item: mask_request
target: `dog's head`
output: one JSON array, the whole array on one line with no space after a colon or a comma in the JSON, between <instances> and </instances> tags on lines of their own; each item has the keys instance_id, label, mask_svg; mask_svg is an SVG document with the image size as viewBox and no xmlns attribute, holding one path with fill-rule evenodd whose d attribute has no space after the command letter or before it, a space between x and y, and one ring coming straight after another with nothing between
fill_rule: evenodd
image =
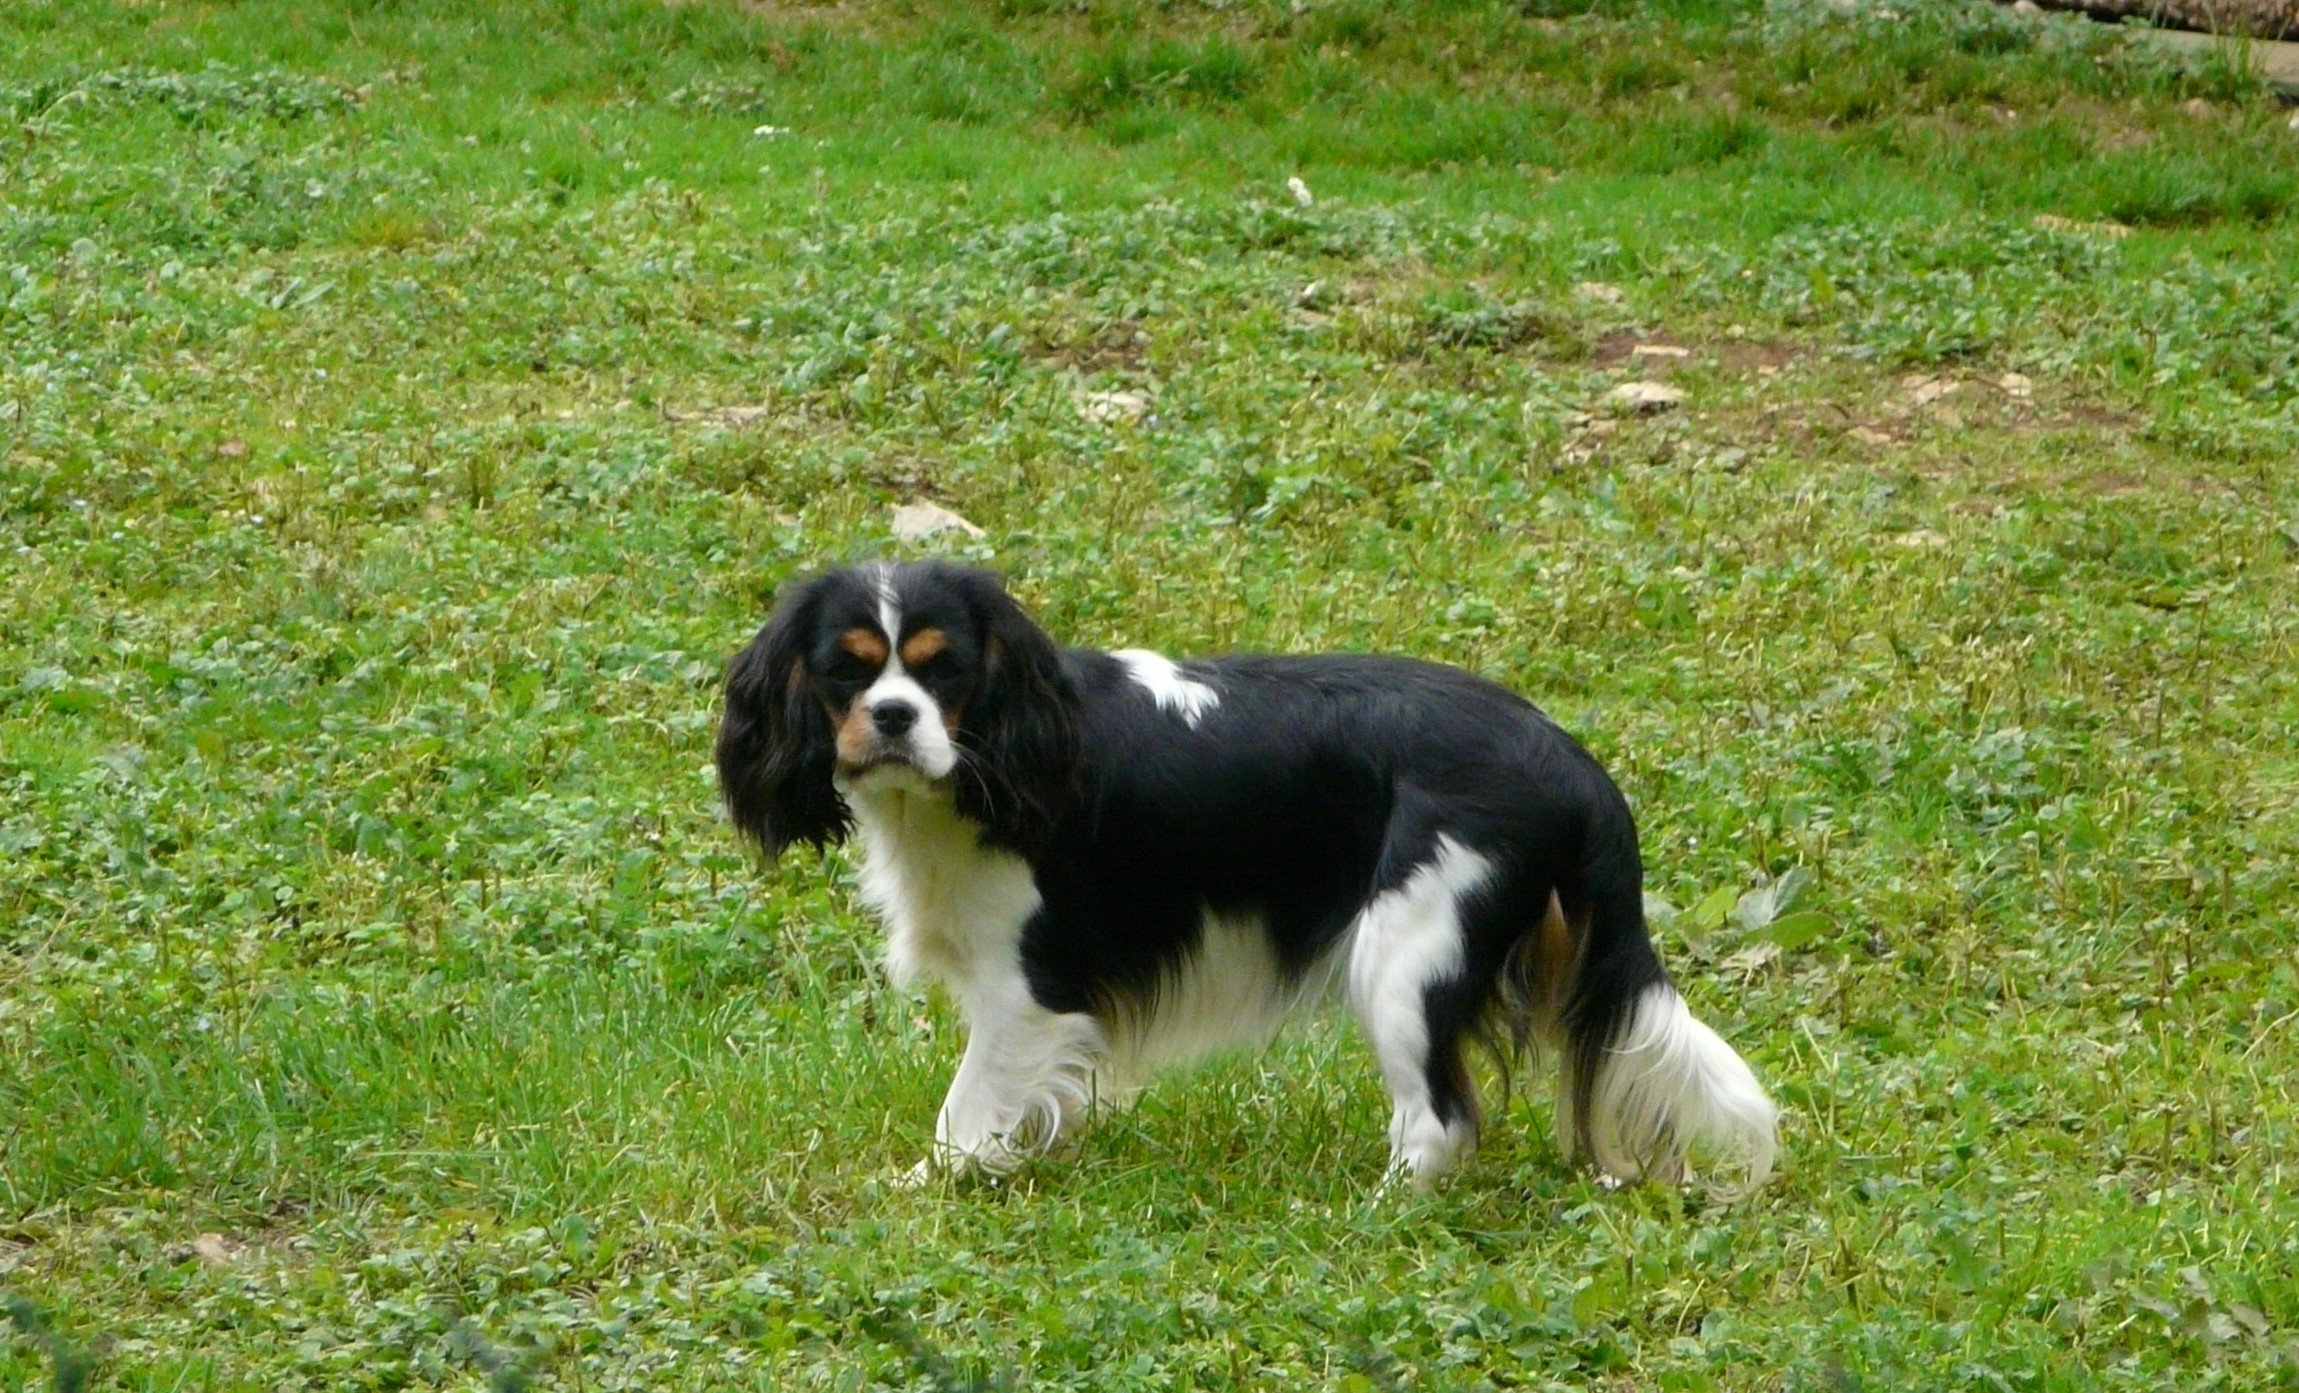
<instances>
[{"instance_id":1,"label":"dog's head","mask_svg":"<svg viewBox=\"0 0 2299 1393\"><path fill-rule=\"evenodd\" d=\"M942 788L994 843L1028 854L1041 846L1068 801L1078 754L1075 692L1063 668L1061 651L987 572L936 561L835 569L790 583L767 624L729 667L716 755L723 792L736 827L771 853L796 840L821 845L840 838L851 825L847 797L908 783Z\"/></svg>"}]
</instances>

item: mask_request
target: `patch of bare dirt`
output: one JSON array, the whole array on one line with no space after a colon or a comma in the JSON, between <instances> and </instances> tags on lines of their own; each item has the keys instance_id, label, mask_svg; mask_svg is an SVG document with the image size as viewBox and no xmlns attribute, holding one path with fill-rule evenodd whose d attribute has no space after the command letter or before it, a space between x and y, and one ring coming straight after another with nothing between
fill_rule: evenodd
<instances>
[{"instance_id":1,"label":"patch of bare dirt","mask_svg":"<svg viewBox=\"0 0 2299 1393\"><path fill-rule=\"evenodd\" d=\"M666 7L676 8L691 4L721 5L749 15L785 22L797 21L841 26L858 24L868 17L868 9L861 5L834 0L829 3L806 3L802 0L793 3L788 0L660 0Z\"/></svg>"},{"instance_id":2,"label":"patch of bare dirt","mask_svg":"<svg viewBox=\"0 0 2299 1393\"><path fill-rule=\"evenodd\" d=\"M2147 491L2148 483L2139 477L2125 472L2109 470L2096 472L2085 477L2082 482L2088 491L2099 497L2112 498L2127 496Z\"/></svg>"},{"instance_id":3,"label":"patch of bare dirt","mask_svg":"<svg viewBox=\"0 0 2299 1393\"><path fill-rule=\"evenodd\" d=\"M1614 368L1630 360L1634 348L1644 340L1633 331L1619 330L1602 335L1592 346L1591 355L1593 363L1600 368Z\"/></svg>"},{"instance_id":4,"label":"patch of bare dirt","mask_svg":"<svg viewBox=\"0 0 2299 1393\"><path fill-rule=\"evenodd\" d=\"M1650 374L1663 375L1683 367L1710 363L1734 374L1770 374L1795 361L1799 354L1793 345L1771 340L1725 339L1697 345L1663 331L1642 334L1620 329L1600 337L1592 347L1591 358L1599 368L1631 366Z\"/></svg>"},{"instance_id":5,"label":"patch of bare dirt","mask_svg":"<svg viewBox=\"0 0 2299 1393\"><path fill-rule=\"evenodd\" d=\"M1712 350L1720 365L1728 371L1739 373L1764 373L1781 370L1796 361L1799 355L1794 345L1775 340L1729 339L1713 346Z\"/></svg>"},{"instance_id":6,"label":"patch of bare dirt","mask_svg":"<svg viewBox=\"0 0 2299 1393\"><path fill-rule=\"evenodd\" d=\"M1103 325L1080 337L1041 336L1029 355L1032 360L1050 368L1087 374L1139 370L1145 363L1150 336L1138 321L1123 318Z\"/></svg>"},{"instance_id":7,"label":"patch of bare dirt","mask_svg":"<svg viewBox=\"0 0 2299 1393\"><path fill-rule=\"evenodd\" d=\"M2132 430L2137 423L2127 414L2094 404L2081 402L2060 402L2046 424L2062 428L2083 428L2119 432Z\"/></svg>"},{"instance_id":8,"label":"patch of bare dirt","mask_svg":"<svg viewBox=\"0 0 2299 1393\"><path fill-rule=\"evenodd\" d=\"M924 461L908 458L881 458L873 462L863 473L864 481L877 491L895 496L932 500L945 499L950 496L941 485L932 466Z\"/></svg>"},{"instance_id":9,"label":"patch of bare dirt","mask_svg":"<svg viewBox=\"0 0 2299 1393\"><path fill-rule=\"evenodd\" d=\"M770 419L776 414L776 408L770 404L738 404L688 411L666 410L665 417L673 422L709 424L733 430L757 425Z\"/></svg>"}]
</instances>

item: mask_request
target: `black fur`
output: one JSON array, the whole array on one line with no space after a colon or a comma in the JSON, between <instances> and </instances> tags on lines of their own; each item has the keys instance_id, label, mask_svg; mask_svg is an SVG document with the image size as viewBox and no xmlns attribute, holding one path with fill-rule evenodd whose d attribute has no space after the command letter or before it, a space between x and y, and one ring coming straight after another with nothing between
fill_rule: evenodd
<instances>
[{"instance_id":1,"label":"black fur","mask_svg":"<svg viewBox=\"0 0 2299 1393\"><path fill-rule=\"evenodd\" d=\"M1563 1021L1512 1023L1512 1038L1560 1028L1584 1136L1597 1059L1616 1039L1639 992L1666 977L1646 935L1636 841L1626 800L1583 747L1515 693L1454 669L1389 656L1219 657L1185 665L1221 698L1186 738L1108 655L1072 653L1087 738L1081 804L1035 861L1046 905L1024 934L1025 964L1039 1002L1053 1010L1106 1009L1107 1002L1151 994L1197 940L1205 910L1259 917L1286 969L1301 974L1335 945L1369 898L1397 887L1432 858L1440 833L1492 857L1496 876L1464 909L1465 960L1461 974L1428 988L1429 1080L1445 1121L1475 1114L1460 1049L1510 1001L1502 974L1556 894L1582 943Z\"/></svg>"},{"instance_id":2,"label":"black fur","mask_svg":"<svg viewBox=\"0 0 2299 1393\"><path fill-rule=\"evenodd\" d=\"M787 588L772 618L729 665L715 753L722 789L735 828L773 855L795 841L820 847L843 838L851 827L851 815L832 785L835 759L831 725L803 670L817 636L823 601L839 587L835 575L822 575Z\"/></svg>"},{"instance_id":3,"label":"black fur","mask_svg":"<svg viewBox=\"0 0 2299 1393\"><path fill-rule=\"evenodd\" d=\"M959 728L958 743L966 758L958 771L955 794L959 809L983 825L988 841L1030 857L1040 854L1075 800L1080 748L1077 698L1060 648L1009 597L993 575L983 571L930 563L911 587L914 592L946 592L960 597L976 627L983 677Z\"/></svg>"}]
</instances>

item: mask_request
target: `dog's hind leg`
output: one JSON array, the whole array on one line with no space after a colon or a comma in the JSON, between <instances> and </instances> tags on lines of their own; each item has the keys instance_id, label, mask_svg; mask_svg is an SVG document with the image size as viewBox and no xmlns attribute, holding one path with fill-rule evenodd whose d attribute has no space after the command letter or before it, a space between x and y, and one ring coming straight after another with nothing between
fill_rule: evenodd
<instances>
[{"instance_id":1,"label":"dog's hind leg","mask_svg":"<svg viewBox=\"0 0 2299 1393\"><path fill-rule=\"evenodd\" d=\"M1480 1120L1478 1101L1461 1056L1465 1023L1459 1013L1432 1009L1464 989L1469 970L1465 917L1468 902L1490 879L1494 869L1486 857L1440 835L1434 855L1396 888L1374 896L1356 919L1348 949L1347 978L1351 1003L1372 1045L1392 1101L1390 1176L1426 1188L1454 1165L1475 1141Z\"/></svg>"}]
</instances>

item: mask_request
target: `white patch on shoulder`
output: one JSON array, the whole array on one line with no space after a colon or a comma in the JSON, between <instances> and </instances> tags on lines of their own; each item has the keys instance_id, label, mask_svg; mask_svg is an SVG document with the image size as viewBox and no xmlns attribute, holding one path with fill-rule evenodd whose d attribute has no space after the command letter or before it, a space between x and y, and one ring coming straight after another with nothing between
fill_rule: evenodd
<instances>
[{"instance_id":1,"label":"white patch on shoulder","mask_svg":"<svg viewBox=\"0 0 2299 1393\"><path fill-rule=\"evenodd\" d=\"M1205 714L1219 704L1219 696L1211 686L1201 680L1187 676L1174 661L1148 649L1126 649L1112 655L1126 667L1131 680L1146 690L1160 709L1176 714L1193 730Z\"/></svg>"}]
</instances>

